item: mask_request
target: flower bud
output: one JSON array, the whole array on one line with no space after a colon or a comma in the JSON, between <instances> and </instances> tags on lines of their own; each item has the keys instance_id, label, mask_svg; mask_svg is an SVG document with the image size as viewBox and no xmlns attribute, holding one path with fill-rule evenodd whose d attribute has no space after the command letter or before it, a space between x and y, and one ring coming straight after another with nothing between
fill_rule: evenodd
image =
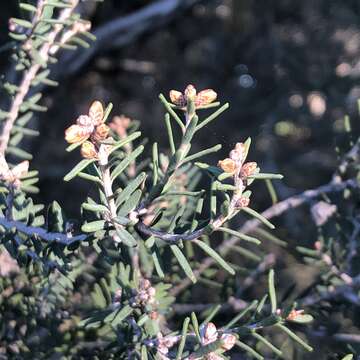
<instances>
[{"instance_id":1,"label":"flower bud","mask_svg":"<svg viewBox=\"0 0 360 360\"><path fill-rule=\"evenodd\" d=\"M236 341L236 336L232 334L223 334L221 337L221 339L223 343L221 347L225 350L227 351L229 350L235 345Z\"/></svg>"},{"instance_id":2,"label":"flower bud","mask_svg":"<svg viewBox=\"0 0 360 360\"><path fill-rule=\"evenodd\" d=\"M229 158L225 158L227 159L221 160L218 163L218 167L220 167L224 172L229 173L234 173L236 169L236 164L234 160Z\"/></svg>"},{"instance_id":3,"label":"flower bud","mask_svg":"<svg viewBox=\"0 0 360 360\"><path fill-rule=\"evenodd\" d=\"M214 323L211 322L204 325L200 328L200 333L203 340L204 345L208 344L217 340L218 334L217 329Z\"/></svg>"},{"instance_id":4,"label":"flower bud","mask_svg":"<svg viewBox=\"0 0 360 360\"><path fill-rule=\"evenodd\" d=\"M257 167L257 163L255 162L246 162L242 167L240 173L240 177L242 178L246 178L252 175L255 171Z\"/></svg>"},{"instance_id":5,"label":"flower bud","mask_svg":"<svg viewBox=\"0 0 360 360\"><path fill-rule=\"evenodd\" d=\"M197 106L202 106L207 105L215 101L217 97L217 94L214 90L210 89L207 89L200 91L196 97L195 104Z\"/></svg>"},{"instance_id":6,"label":"flower bud","mask_svg":"<svg viewBox=\"0 0 360 360\"><path fill-rule=\"evenodd\" d=\"M184 94L186 101L195 101L196 97L196 90L194 86L192 85L188 85L185 90L184 93Z\"/></svg>"},{"instance_id":7,"label":"flower bud","mask_svg":"<svg viewBox=\"0 0 360 360\"><path fill-rule=\"evenodd\" d=\"M140 283L139 285L140 289L145 289L145 290L150 288L151 284L151 282L147 279L142 279L141 278Z\"/></svg>"},{"instance_id":8,"label":"flower bud","mask_svg":"<svg viewBox=\"0 0 360 360\"><path fill-rule=\"evenodd\" d=\"M304 313L304 310L299 310L293 309L286 318L286 320L291 321L295 320L297 316L298 316Z\"/></svg>"},{"instance_id":9,"label":"flower bud","mask_svg":"<svg viewBox=\"0 0 360 360\"><path fill-rule=\"evenodd\" d=\"M156 293L156 289L153 287L149 287L147 291L150 297L154 297Z\"/></svg>"},{"instance_id":10,"label":"flower bud","mask_svg":"<svg viewBox=\"0 0 360 360\"><path fill-rule=\"evenodd\" d=\"M250 203L250 199L246 197L240 197L236 202L235 206L238 208L248 207L249 203Z\"/></svg>"},{"instance_id":11,"label":"flower bud","mask_svg":"<svg viewBox=\"0 0 360 360\"><path fill-rule=\"evenodd\" d=\"M93 120L90 116L86 115L81 115L77 118L76 123L81 126L86 127L94 126L94 124Z\"/></svg>"},{"instance_id":12,"label":"flower bud","mask_svg":"<svg viewBox=\"0 0 360 360\"><path fill-rule=\"evenodd\" d=\"M236 143L235 148L235 150L240 151L242 153L244 153L245 149L245 147L244 143L238 142L240 143Z\"/></svg>"},{"instance_id":13,"label":"flower bud","mask_svg":"<svg viewBox=\"0 0 360 360\"><path fill-rule=\"evenodd\" d=\"M98 153L93 143L89 141L86 141L82 144L81 149L81 156L87 159L93 159L98 157Z\"/></svg>"},{"instance_id":14,"label":"flower bud","mask_svg":"<svg viewBox=\"0 0 360 360\"><path fill-rule=\"evenodd\" d=\"M186 100L184 96L181 92L175 90L171 90L169 94L170 99L172 103L180 107L182 107L186 106Z\"/></svg>"},{"instance_id":15,"label":"flower bud","mask_svg":"<svg viewBox=\"0 0 360 360\"><path fill-rule=\"evenodd\" d=\"M65 130L65 140L69 143L71 144L81 142L85 140L90 136L91 132L88 131L85 127L78 125L73 125L71 126Z\"/></svg>"},{"instance_id":16,"label":"flower bud","mask_svg":"<svg viewBox=\"0 0 360 360\"><path fill-rule=\"evenodd\" d=\"M92 137L94 140L99 142L106 139L108 136L110 129L106 124L102 124L98 126L97 126L94 133Z\"/></svg>"}]
</instances>

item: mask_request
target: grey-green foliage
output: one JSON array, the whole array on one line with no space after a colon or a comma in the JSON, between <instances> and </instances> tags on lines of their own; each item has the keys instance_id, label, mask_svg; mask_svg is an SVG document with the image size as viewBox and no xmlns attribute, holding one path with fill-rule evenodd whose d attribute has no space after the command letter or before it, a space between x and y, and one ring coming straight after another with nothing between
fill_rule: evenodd
<instances>
[{"instance_id":1,"label":"grey-green foliage","mask_svg":"<svg viewBox=\"0 0 360 360\"><path fill-rule=\"evenodd\" d=\"M42 87L47 86L57 86L57 82L51 79L50 65L57 62L56 54L60 49L74 50L78 45L88 47L89 43L85 39L94 40L94 36L88 31L88 22L83 21L73 9L79 1L76 0L46 0L39 1L37 6L34 1L30 3L18 2L24 18L10 18L9 23L9 37L13 39L12 56L12 62L16 73L13 80L5 79L2 84L3 91L9 95L10 99L6 107L0 110L0 120L3 124L9 121L13 122L6 152L21 159L31 159L33 155L18 147L24 136L37 136L38 132L28 127L34 113L47 111L46 107L40 104L42 97Z\"/></svg>"},{"instance_id":2,"label":"grey-green foliage","mask_svg":"<svg viewBox=\"0 0 360 360\"><path fill-rule=\"evenodd\" d=\"M64 358L169 359L202 358L215 353L228 359L230 349L224 345L224 335L236 336L236 346L251 357L261 359L269 353L281 357L282 351L271 335L275 331L283 333L309 351L313 349L289 327L289 321L305 324L312 320L311 315L299 313L289 318L296 311L294 302L283 303L277 299L274 272L269 273L269 295L249 303L242 303L242 308L227 325L220 316L234 287L234 275L251 272L232 262L231 249L254 264L255 269L263 259L260 240L252 236L233 230L231 220L240 212L271 228L275 226L247 204L252 192L246 188L255 181L280 179L281 175L261 173L257 166L250 176L230 173L199 160L220 150L221 144L216 144L205 150L193 152L192 145L199 130L203 131L230 106L217 103L199 104L189 97L185 107L175 105L160 94L160 100L165 108L165 126L168 136L170 151L159 149L157 142L152 145L151 159L145 159L146 141L140 137L139 122L132 122L124 138L113 130L108 138L95 144L98 156L80 161L65 177L66 182L78 177L94 189L81 205L81 218L78 222L68 220L59 202L53 202L45 211L43 205L35 205L30 195L37 190L37 172L29 172L17 182L10 181L1 174L2 184L0 198L0 254L16 260L17 264L0 280L0 348L6 355L44 359L60 356ZM48 66L56 60L52 51L43 51L52 34L60 29L57 39L51 40L54 48L72 49L74 44L87 45L76 33L63 43L60 38L76 24L83 24L77 13L72 13L64 20L59 20L66 9L71 9L73 2L62 0L44 0L42 11L31 3L21 3L20 7L28 16L23 19L12 19L10 36L16 41L13 56L20 79L35 71L29 86L23 95L24 83L4 83L4 89L13 97L22 96L22 102L14 119L7 153L31 160L31 155L18 147L24 135L37 135L36 131L26 127L35 111L46 111L45 107L39 105L42 95L35 87L54 84ZM174 298L174 290L189 280L206 285L209 292L218 289L228 296L214 299L218 304L213 308L195 313L179 322L171 308L175 301L184 301L182 297ZM217 322L218 332L215 340L205 344L203 330L210 321ZM235 240L230 248L217 248L213 235L215 231L223 243ZM251 142L250 138L241 145L244 159L248 156ZM0 111L1 117L6 124L14 109ZM204 257L214 265L200 272ZM283 242L263 230L263 234L278 244ZM69 152L79 148L80 142L67 147ZM111 110L111 104L105 109L104 122ZM101 149L106 149L106 163L100 155ZM226 274L227 281L220 283L218 277ZM82 35L92 38L88 31L81 31ZM261 345L267 348L263 356ZM186 290L184 298L191 296Z\"/></svg>"}]
</instances>

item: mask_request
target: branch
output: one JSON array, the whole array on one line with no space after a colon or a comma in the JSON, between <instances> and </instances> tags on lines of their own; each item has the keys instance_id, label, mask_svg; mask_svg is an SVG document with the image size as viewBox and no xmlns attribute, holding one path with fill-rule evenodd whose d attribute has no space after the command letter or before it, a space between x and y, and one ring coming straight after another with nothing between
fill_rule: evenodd
<instances>
[{"instance_id":1,"label":"branch","mask_svg":"<svg viewBox=\"0 0 360 360\"><path fill-rule=\"evenodd\" d=\"M97 39L95 43L88 49L82 49L68 54L61 60L56 68L58 77L64 70L69 74L76 73L81 67L87 63L101 51L108 50L115 47L121 47L129 43L138 37L151 29L159 27L169 22L182 11L194 5L198 0L160 0L151 3L138 11L126 16L112 20L96 29L94 33Z\"/></svg>"},{"instance_id":2,"label":"branch","mask_svg":"<svg viewBox=\"0 0 360 360\"><path fill-rule=\"evenodd\" d=\"M340 192L349 187L357 187L357 182L353 178L339 183L330 182L330 183L311 190L304 191L303 193L293 196L278 203L265 210L261 215L269 220L282 214L290 209L294 209L302 205L323 194L327 193ZM216 251L224 256L240 239L236 237L232 237L226 240L225 240L217 247ZM254 230L261 225L260 221L256 219L245 221L245 224L240 228L239 232L246 234ZM198 268L193 271L194 275L198 277L207 269L214 264L214 260L210 257L206 257ZM191 281L188 279L184 279L181 283L172 289L171 294L175 296L191 285Z\"/></svg>"},{"instance_id":3,"label":"branch","mask_svg":"<svg viewBox=\"0 0 360 360\"><path fill-rule=\"evenodd\" d=\"M19 86L19 90L16 95L11 105L8 116L4 122L1 132L0 139L0 154L4 155L9 142L11 131L18 116L20 108L29 92L32 83L42 66L41 64L37 63L31 66L30 68L25 71L23 77ZM57 23L49 34L46 42L39 51L39 55L43 60L47 62L50 54L51 49L54 44L56 39L60 32L64 29L64 25L60 23L65 23L70 17L74 9L78 5L78 0L73 0L71 3L71 7L62 10L58 18L59 23Z\"/></svg>"},{"instance_id":4,"label":"branch","mask_svg":"<svg viewBox=\"0 0 360 360\"><path fill-rule=\"evenodd\" d=\"M0 216L0 225L9 230L15 229L20 232L31 237L34 236L48 242L54 242L62 244L67 246L72 244L78 241L84 241L87 237L87 235L70 236L66 234L62 233L52 232L54 233L47 232L45 229L36 227L28 226L23 223L19 221L14 221L8 220Z\"/></svg>"}]
</instances>

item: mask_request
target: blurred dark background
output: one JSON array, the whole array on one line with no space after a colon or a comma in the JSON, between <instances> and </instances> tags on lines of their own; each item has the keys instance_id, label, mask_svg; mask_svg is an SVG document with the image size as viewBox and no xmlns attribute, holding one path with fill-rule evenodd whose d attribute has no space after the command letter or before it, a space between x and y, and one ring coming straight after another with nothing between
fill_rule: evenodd
<instances>
[{"instance_id":1,"label":"blurred dark background","mask_svg":"<svg viewBox=\"0 0 360 360\"><path fill-rule=\"evenodd\" d=\"M221 153L207 158L208 162L216 163L219 158L225 157L234 144L251 136L253 141L250 159L257 161L264 171L284 173L284 180L275 184L279 199L328 182L337 165L336 147L344 141L344 115L350 114L355 137L359 129L357 100L360 96L360 2L356 0L222 0L200 1L193 0L131 1L106 0L95 7L82 5L81 11L92 21L94 31L105 29L110 21L129 22L129 27L111 36L111 40L97 43L96 52L83 61L81 52L73 54L70 61L64 57L54 69L56 76L62 82L59 87L45 91L44 102L49 108L49 112L35 118L33 126L40 129L41 136L28 142L26 146L34 156L32 167L40 170L41 192L37 197L40 202L49 203L55 199L62 202L69 216L77 217L81 203L89 191L87 183L78 180L68 183L63 183L62 178L80 158L78 154L65 152L64 129L71 124L78 115L86 112L92 100L97 99L114 104L113 114L123 114L141 121L141 129L150 142L158 141L164 152L168 147L163 119L163 109L157 98L160 91L167 95L170 89L183 90L190 82L199 89L212 88L217 91L222 102L230 101L230 109L196 138L194 151L220 143L224 146ZM315 238L315 226L309 224L304 212L300 211L282 220L291 226L291 235L280 228L279 233L288 237L295 243L306 245ZM0 4L1 46L7 43L7 19L11 16L18 16L16 0ZM271 205L271 199L264 185L255 187L254 209L262 210ZM2 52L0 63L2 74L8 71L8 54L5 48ZM138 22L136 16L156 8L159 13L145 21L140 15ZM293 260L289 261L296 270Z\"/></svg>"},{"instance_id":2,"label":"blurred dark background","mask_svg":"<svg viewBox=\"0 0 360 360\"><path fill-rule=\"evenodd\" d=\"M64 152L63 130L81 113L86 112L90 102L95 98L114 103L114 114L125 114L142 122L141 128L150 141L159 141L163 148L167 146L164 130L162 107L157 98L160 92L167 94L170 89L183 89L190 82L199 89L212 88L217 91L221 100L230 102L231 107L221 118L198 136L195 148L206 147L220 142L223 146L222 157L226 154L236 141L244 140L248 135L253 138L252 157L267 171L279 171L285 175L285 180L277 188L280 198L327 181L336 165L335 140L343 130L343 115L348 112L354 119L357 115L357 99L360 94L358 83L360 72L360 1L324 0L299 1L283 0L270 1L240 0L187 1L169 11L166 6L176 1L130 1L107 0L96 6L82 7L82 11L93 23L94 32L116 18L119 22L159 3L167 15L155 17L147 21L132 22L128 29L113 35L111 43L102 44L100 40L96 53L70 73L61 61L55 70L61 81L61 87L45 91L45 103L49 108L49 112L39 116L34 126L40 128L41 136L26 145L34 155L33 167L41 170L42 192L38 199L47 203L65 193L64 205L70 214L76 215L79 204L88 191L81 181L65 184L60 180L76 161L75 155ZM15 0L1 4L1 45L7 42L7 20L9 16L18 16ZM3 73L7 67L7 52L3 49L1 63ZM139 29L135 36L130 34L132 29ZM122 38L126 40L116 44L118 38ZM71 61L76 60L77 56L72 56ZM265 206L268 199L263 199Z\"/></svg>"}]
</instances>

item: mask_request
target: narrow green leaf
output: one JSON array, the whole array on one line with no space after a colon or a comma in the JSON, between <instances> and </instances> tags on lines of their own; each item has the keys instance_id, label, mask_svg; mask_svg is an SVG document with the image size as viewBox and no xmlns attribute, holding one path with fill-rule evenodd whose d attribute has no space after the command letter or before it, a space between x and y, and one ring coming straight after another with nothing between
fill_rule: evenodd
<instances>
[{"instance_id":1,"label":"narrow green leaf","mask_svg":"<svg viewBox=\"0 0 360 360\"><path fill-rule=\"evenodd\" d=\"M36 12L37 10L36 6L26 3L20 3L19 6L19 8L24 10L27 11L32 12Z\"/></svg>"},{"instance_id":2,"label":"narrow green leaf","mask_svg":"<svg viewBox=\"0 0 360 360\"><path fill-rule=\"evenodd\" d=\"M275 227L269 220L264 217L259 213L253 209L252 209L248 207L242 207L241 210L252 216L257 219L265 225L269 227L270 229L274 229Z\"/></svg>"},{"instance_id":3,"label":"narrow green leaf","mask_svg":"<svg viewBox=\"0 0 360 360\"><path fill-rule=\"evenodd\" d=\"M205 119L196 127L196 131L200 130L202 128L207 125L212 121L216 119L220 114L229 108L229 103L226 103L222 106L212 114Z\"/></svg>"},{"instance_id":4,"label":"narrow green leaf","mask_svg":"<svg viewBox=\"0 0 360 360\"><path fill-rule=\"evenodd\" d=\"M170 117L169 113L166 113L165 116L165 122L168 134L169 143L172 156L174 153L175 155L175 145L174 141L173 134L170 121Z\"/></svg>"},{"instance_id":5,"label":"narrow green leaf","mask_svg":"<svg viewBox=\"0 0 360 360\"><path fill-rule=\"evenodd\" d=\"M139 189L135 191L122 206L119 210L118 213L119 216L126 216L133 210L137 207L140 201L142 195L142 191Z\"/></svg>"},{"instance_id":6,"label":"narrow green leaf","mask_svg":"<svg viewBox=\"0 0 360 360\"><path fill-rule=\"evenodd\" d=\"M191 320L194 331L198 341L201 343L201 338L200 334L199 325L196 315L193 311L191 314Z\"/></svg>"},{"instance_id":7,"label":"narrow green leaf","mask_svg":"<svg viewBox=\"0 0 360 360\"><path fill-rule=\"evenodd\" d=\"M271 305L271 311L273 314L276 313L277 307L277 303L275 287L274 280L274 270L272 269L269 271L268 280L269 293Z\"/></svg>"},{"instance_id":8,"label":"narrow green leaf","mask_svg":"<svg viewBox=\"0 0 360 360\"><path fill-rule=\"evenodd\" d=\"M190 266L190 265L185 257L182 252L177 245L173 244L174 245L170 245L170 247L173 253L177 259L179 264L185 273L193 283L196 283L196 279Z\"/></svg>"},{"instance_id":9,"label":"narrow green leaf","mask_svg":"<svg viewBox=\"0 0 360 360\"><path fill-rule=\"evenodd\" d=\"M143 151L145 146L141 145L138 147L130 154L125 158L112 170L111 175L111 176L113 180L117 178L128 166L131 162L133 162Z\"/></svg>"},{"instance_id":10,"label":"narrow green leaf","mask_svg":"<svg viewBox=\"0 0 360 360\"><path fill-rule=\"evenodd\" d=\"M232 275L235 275L235 272L233 268L227 264L227 263L217 252L204 242L199 240L194 240L192 241L196 244L205 252L217 262L221 267Z\"/></svg>"},{"instance_id":11,"label":"narrow green leaf","mask_svg":"<svg viewBox=\"0 0 360 360\"><path fill-rule=\"evenodd\" d=\"M183 351L185 346L186 339L188 328L190 322L190 318L188 317L186 317L183 324L181 336L181 341L180 341L176 356L176 360L180 360L182 356Z\"/></svg>"},{"instance_id":12,"label":"narrow green leaf","mask_svg":"<svg viewBox=\"0 0 360 360\"><path fill-rule=\"evenodd\" d=\"M230 235L246 241L253 243L257 245L261 244L261 241L258 239L250 236L228 228L222 227L220 227L216 230L221 231L230 234Z\"/></svg>"},{"instance_id":13,"label":"narrow green leaf","mask_svg":"<svg viewBox=\"0 0 360 360\"><path fill-rule=\"evenodd\" d=\"M353 358L353 354L347 354L346 356L341 359L342 360L352 360Z\"/></svg>"},{"instance_id":14,"label":"narrow green leaf","mask_svg":"<svg viewBox=\"0 0 360 360\"><path fill-rule=\"evenodd\" d=\"M254 301L238 314L229 322L222 328L227 329L228 329L232 327L234 325L250 311L254 309L257 306L258 302L259 301L255 300Z\"/></svg>"},{"instance_id":15,"label":"narrow green leaf","mask_svg":"<svg viewBox=\"0 0 360 360\"><path fill-rule=\"evenodd\" d=\"M141 360L148 360L147 349L145 345L142 345L141 350Z\"/></svg>"},{"instance_id":16,"label":"narrow green leaf","mask_svg":"<svg viewBox=\"0 0 360 360\"><path fill-rule=\"evenodd\" d=\"M259 174L254 174L247 177L250 179L283 179L283 175L279 174L263 173L257 173Z\"/></svg>"},{"instance_id":17,"label":"narrow green leaf","mask_svg":"<svg viewBox=\"0 0 360 360\"><path fill-rule=\"evenodd\" d=\"M282 351L277 348L266 339L266 338L259 334L255 332L252 333L252 334L257 340L261 342L270 349L277 355L280 356L282 356Z\"/></svg>"},{"instance_id":18,"label":"narrow green leaf","mask_svg":"<svg viewBox=\"0 0 360 360\"><path fill-rule=\"evenodd\" d=\"M64 181L69 181L75 177L90 164L96 161L96 159L84 159L78 163L64 178Z\"/></svg>"},{"instance_id":19,"label":"narrow green leaf","mask_svg":"<svg viewBox=\"0 0 360 360\"><path fill-rule=\"evenodd\" d=\"M82 206L84 209L89 211L96 212L109 212L109 210L106 206L99 204L97 204L83 203Z\"/></svg>"},{"instance_id":20,"label":"narrow green leaf","mask_svg":"<svg viewBox=\"0 0 360 360\"><path fill-rule=\"evenodd\" d=\"M115 143L114 144L110 150L109 153L110 154L112 153L121 147L122 147L129 143L130 142L134 141L136 139L141 136L141 132L139 131L137 131L126 137L126 138L119 141Z\"/></svg>"},{"instance_id":21,"label":"narrow green leaf","mask_svg":"<svg viewBox=\"0 0 360 360\"><path fill-rule=\"evenodd\" d=\"M31 154L19 148L11 146L9 146L6 150L7 153L14 155L22 159L26 160L30 160L33 158Z\"/></svg>"},{"instance_id":22,"label":"narrow green leaf","mask_svg":"<svg viewBox=\"0 0 360 360\"><path fill-rule=\"evenodd\" d=\"M265 358L248 345L238 340L236 341L236 345L240 348L244 350L250 354L255 358L259 360L264 360Z\"/></svg>"},{"instance_id":23,"label":"narrow green leaf","mask_svg":"<svg viewBox=\"0 0 360 360\"><path fill-rule=\"evenodd\" d=\"M208 148L199 152L189 156L185 158L184 159L182 163L184 164L184 163L192 161L200 157L219 151L222 147L221 143L216 145L210 148Z\"/></svg>"},{"instance_id":24,"label":"narrow green leaf","mask_svg":"<svg viewBox=\"0 0 360 360\"><path fill-rule=\"evenodd\" d=\"M102 121L105 122L107 121L108 117L110 114L112 110L113 106L113 104L111 103L109 103L106 108L104 112L104 115Z\"/></svg>"},{"instance_id":25,"label":"narrow green leaf","mask_svg":"<svg viewBox=\"0 0 360 360\"><path fill-rule=\"evenodd\" d=\"M125 319L129 316L130 316L134 309L129 305L125 305L120 311L118 311L114 318L113 318L111 322L112 326L116 326L118 325ZM106 322L106 318L104 321Z\"/></svg>"},{"instance_id":26,"label":"narrow green leaf","mask_svg":"<svg viewBox=\"0 0 360 360\"><path fill-rule=\"evenodd\" d=\"M180 118L172 108L162 93L161 95L160 93L159 98L160 100L163 104L168 112L174 119L178 124L183 132L184 134L185 130L185 126L183 122L182 122Z\"/></svg>"},{"instance_id":27,"label":"narrow green leaf","mask_svg":"<svg viewBox=\"0 0 360 360\"><path fill-rule=\"evenodd\" d=\"M287 334L295 341L298 343L308 351L311 352L313 351L313 348L310 346L303 340L292 331L282 324L278 323L278 324L274 325L279 328Z\"/></svg>"},{"instance_id":28,"label":"narrow green leaf","mask_svg":"<svg viewBox=\"0 0 360 360\"><path fill-rule=\"evenodd\" d=\"M120 239L126 246L130 247L134 247L137 245L137 241L136 240L127 230L122 227L116 227L116 232Z\"/></svg>"},{"instance_id":29,"label":"narrow green leaf","mask_svg":"<svg viewBox=\"0 0 360 360\"><path fill-rule=\"evenodd\" d=\"M157 273L160 278L164 278L165 276L163 271L161 267L157 252L156 251L152 251L151 255L154 263L155 269Z\"/></svg>"},{"instance_id":30,"label":"narrow green leaf","mask_svg":"<svg viewBox=\"0 0 360 360\"><path fill-rule=\"evenodd\" d=\"M156 186L158 181L159 175L159 161L158 146L156 142L154 142L153 145L152 149L152 153L153 177L153 186Z\"/></svg>"},{"instance_id":31,"label":"narrow green leaf","mask_svg":"<svg viewBox=\"0 0 360 360\"><path fill-rule=\"evenodd\" d=\"M11 22L15 23L15 24L25 28L31 29L33 26L31 22L29 21L17 18L11 18Z\"/></svg>"},{"instance_id":32,"label":"narrow green leaf","mask_svg":"<svg viewBox=\"0 0 360 360\"><path fill-rule=\"evenodd\" d=\"M102 180L99 177L88 174L83 172L79 172L77 175L77 176L86 180L92 181L97 183L102 184Z\"/></svg>"},{"instance_id":33,"label":"narrow green leaf","mask_svg":"<svg viewBox=\"0 0 360 360\"><path fill-rule=\"evenodd\" d=\"M83 225L80 229L84 232L90 233L88 232L96 232L96 231L104 229L106 222L105 220L98 220L96 221L90 222Z\"/></svg>"},{"instance_id":34,"label":"narrow green leaf","mask_svg":"<svg viewBox=\"0 0 360 360\"><path fill-rule=\"evenodd\" d=\"M125 189L122 190L116 198L116 204L117 208L119 206L128 199L131 194L145 181L146 177L146 173L140 173L137 177L128 184Z\"/></svg>"}]
</instances>

